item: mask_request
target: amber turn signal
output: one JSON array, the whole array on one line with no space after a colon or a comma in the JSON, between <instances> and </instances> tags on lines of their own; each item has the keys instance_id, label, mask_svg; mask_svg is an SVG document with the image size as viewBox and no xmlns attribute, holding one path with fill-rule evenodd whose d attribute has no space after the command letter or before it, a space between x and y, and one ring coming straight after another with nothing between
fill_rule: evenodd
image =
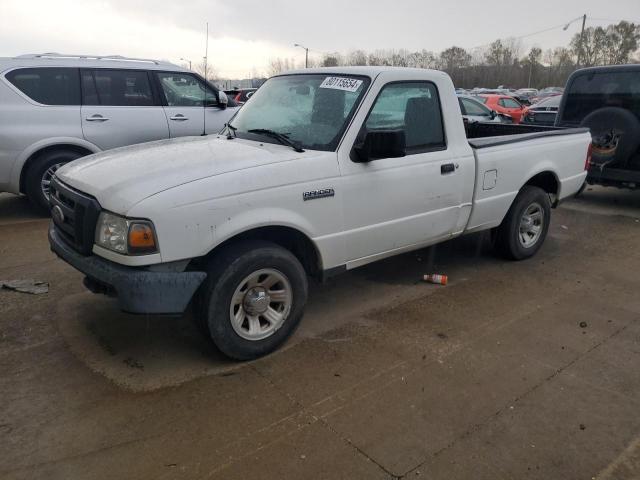
<instances>
[{"instance_id":1,"label":"amber turn signal","mask_svg":"<svg viewBox=\"0 0 640 480\"><path fill-rule=\"evenodd\" d=\"M129 253L152 253L158 250L157 249L153 228L149 224L141 223L131 223L129 230L128 239Z\"/></svg>"}]
</instances>

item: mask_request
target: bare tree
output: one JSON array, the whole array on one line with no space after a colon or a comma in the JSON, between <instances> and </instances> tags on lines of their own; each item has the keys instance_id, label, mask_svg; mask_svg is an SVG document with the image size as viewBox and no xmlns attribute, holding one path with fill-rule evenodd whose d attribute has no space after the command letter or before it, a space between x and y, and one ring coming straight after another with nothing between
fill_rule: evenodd
<instances>
[{"instance_id":1,"label":"bare tree","mask_svg":"<svg viewBox=\"0 0 640 480\"><path fill-rule=\"evenodd\" d=\"M194 71L209 81L213 81L218 79L218 72L211 63L207 62L206 63L204 59L198 63L193 66Z\"/></svg>"},{"instance_id":2,"label":"bare tree","mask_svg":"<svg viewBox=\"0 0 640 480\"><path fill-rule=\"evenodd\" d=\"M339 53L335 52L330 54L325 55L321 63L322 66L327 67L334 67L342 65L343 63L341 55Z\"/></svg>"},{"instance_id":3,"label":"bare tree","mask_svg":"<svg viewBox=\"0 0 640 480\"><path fill-rule=\"evenodd\" d=\"M441 52L439 58L439 67L447 71L451 71L455 69L469 66L471 62L471 56L464 48L453 46Z\"/></svg>"},{"instance_id":4,"label":"bare tree","mask_svg":"<svg viewBox=\"0 0 640 480\"><path fill-rule=\"evenodd\" d=\"M288 70L291 70L295 68L295 60L291 58L284 58L278 57L270 59L269 63L267 68L269 76L273 76Z\"/></svg>"},{"instance_id":5,"label":"bare tree","mask_svg":"<svg viewBox=\"0 0 640 480\"><path fill-rule=\"evenodd\" d=\"M347 55L346 64L352 66L366 66L368 63L368 57L366 52L362 50L356 50L352 51Z\"/></svg>"}]
</instances>

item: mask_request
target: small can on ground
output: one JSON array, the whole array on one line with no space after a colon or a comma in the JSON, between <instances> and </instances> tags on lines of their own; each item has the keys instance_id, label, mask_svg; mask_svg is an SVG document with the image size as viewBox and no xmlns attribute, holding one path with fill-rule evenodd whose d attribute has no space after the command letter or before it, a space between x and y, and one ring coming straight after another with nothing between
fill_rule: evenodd
<instances>
[{"instance_id":1,"label":"small can on ground","mask_svg":"<svg viewBox=\"0 0 640 480\"><path fill-rule=\"evenodd\" d=\"M429 274L423 276L423 280L426 282L430 283L443 285L447 285L448 280L448 276L447 275L439 274Z\"/></svg>"}]
</instances>

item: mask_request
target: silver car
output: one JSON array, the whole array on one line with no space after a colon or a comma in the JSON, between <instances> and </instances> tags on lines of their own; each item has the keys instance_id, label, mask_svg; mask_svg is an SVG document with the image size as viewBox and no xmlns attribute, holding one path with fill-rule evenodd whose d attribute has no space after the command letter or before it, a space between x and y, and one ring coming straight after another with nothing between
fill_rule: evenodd
<instances>
[{"instance_id":1,"label":"silver car","mask_svg":"<svg viewBox=\"0 0 640 480\"><path fill-rule=\"evenodd\" d=\"M512 123L512 119L506 115L502 115L495 111L488 108L482 103L472 96L458 95L458 100L463 118L466 122L483 122L506 123Z\"/></svg>"},{"instance_id":2,"label":"silver car","mask_svg":"<svg viewBox=\"0 0 640 480\"><path fill-rule=\"evenodd\" d=\"M105 150L138 143L184 136L209 134L218 132L238 108L220 91L195 73L167 62L119 57L79 56L52 54L42 54L0 59L0 192L23 193L38 207L48 210L48 191L52 174L62 165L83 156Z\"/></svg>"}]
</instances>

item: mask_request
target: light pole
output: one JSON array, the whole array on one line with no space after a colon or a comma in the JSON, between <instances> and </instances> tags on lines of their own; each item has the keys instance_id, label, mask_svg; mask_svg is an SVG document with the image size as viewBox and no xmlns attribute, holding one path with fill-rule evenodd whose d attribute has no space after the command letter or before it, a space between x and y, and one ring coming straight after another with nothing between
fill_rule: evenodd
<instances>
[{"instance_id":1,"label":"light pole","mask_svg":"<svg viewBox=\"0 0 640 480\"><path fill-rule=\"evenodd\" d=\"M563 28L564 32L568 29L571 24L582 19L582 26L580 36L577 61L577 66L579 66L582 55L582 53L584 46L584 33L587 16L585 13L583 16L575 18L566 24Z\"/></svg>"},{"instance_id":2,"label":"light pole","mask_svg":"<svg viewBox=\"0 0 640 480\"><path fill-rule=\"evenodd\" d=\"M192 70L192 64L191 60L190 60L186 58L180 58L181 62L182 61L188 62L189 66L189 70Z\"/></svg>"},{"instance_id":3,"label":"light pole","mask_svg":"<svg viewBox=\"0 0 640 480\"><path fill-rule=\"evenodd\" d=\"M308 68L308 56L309 48L305 47L302 45L296 43L295 45L294 43L294 47L298 47L301 48L305 50L305 68Z\"/></svg>"}]
</instances>

